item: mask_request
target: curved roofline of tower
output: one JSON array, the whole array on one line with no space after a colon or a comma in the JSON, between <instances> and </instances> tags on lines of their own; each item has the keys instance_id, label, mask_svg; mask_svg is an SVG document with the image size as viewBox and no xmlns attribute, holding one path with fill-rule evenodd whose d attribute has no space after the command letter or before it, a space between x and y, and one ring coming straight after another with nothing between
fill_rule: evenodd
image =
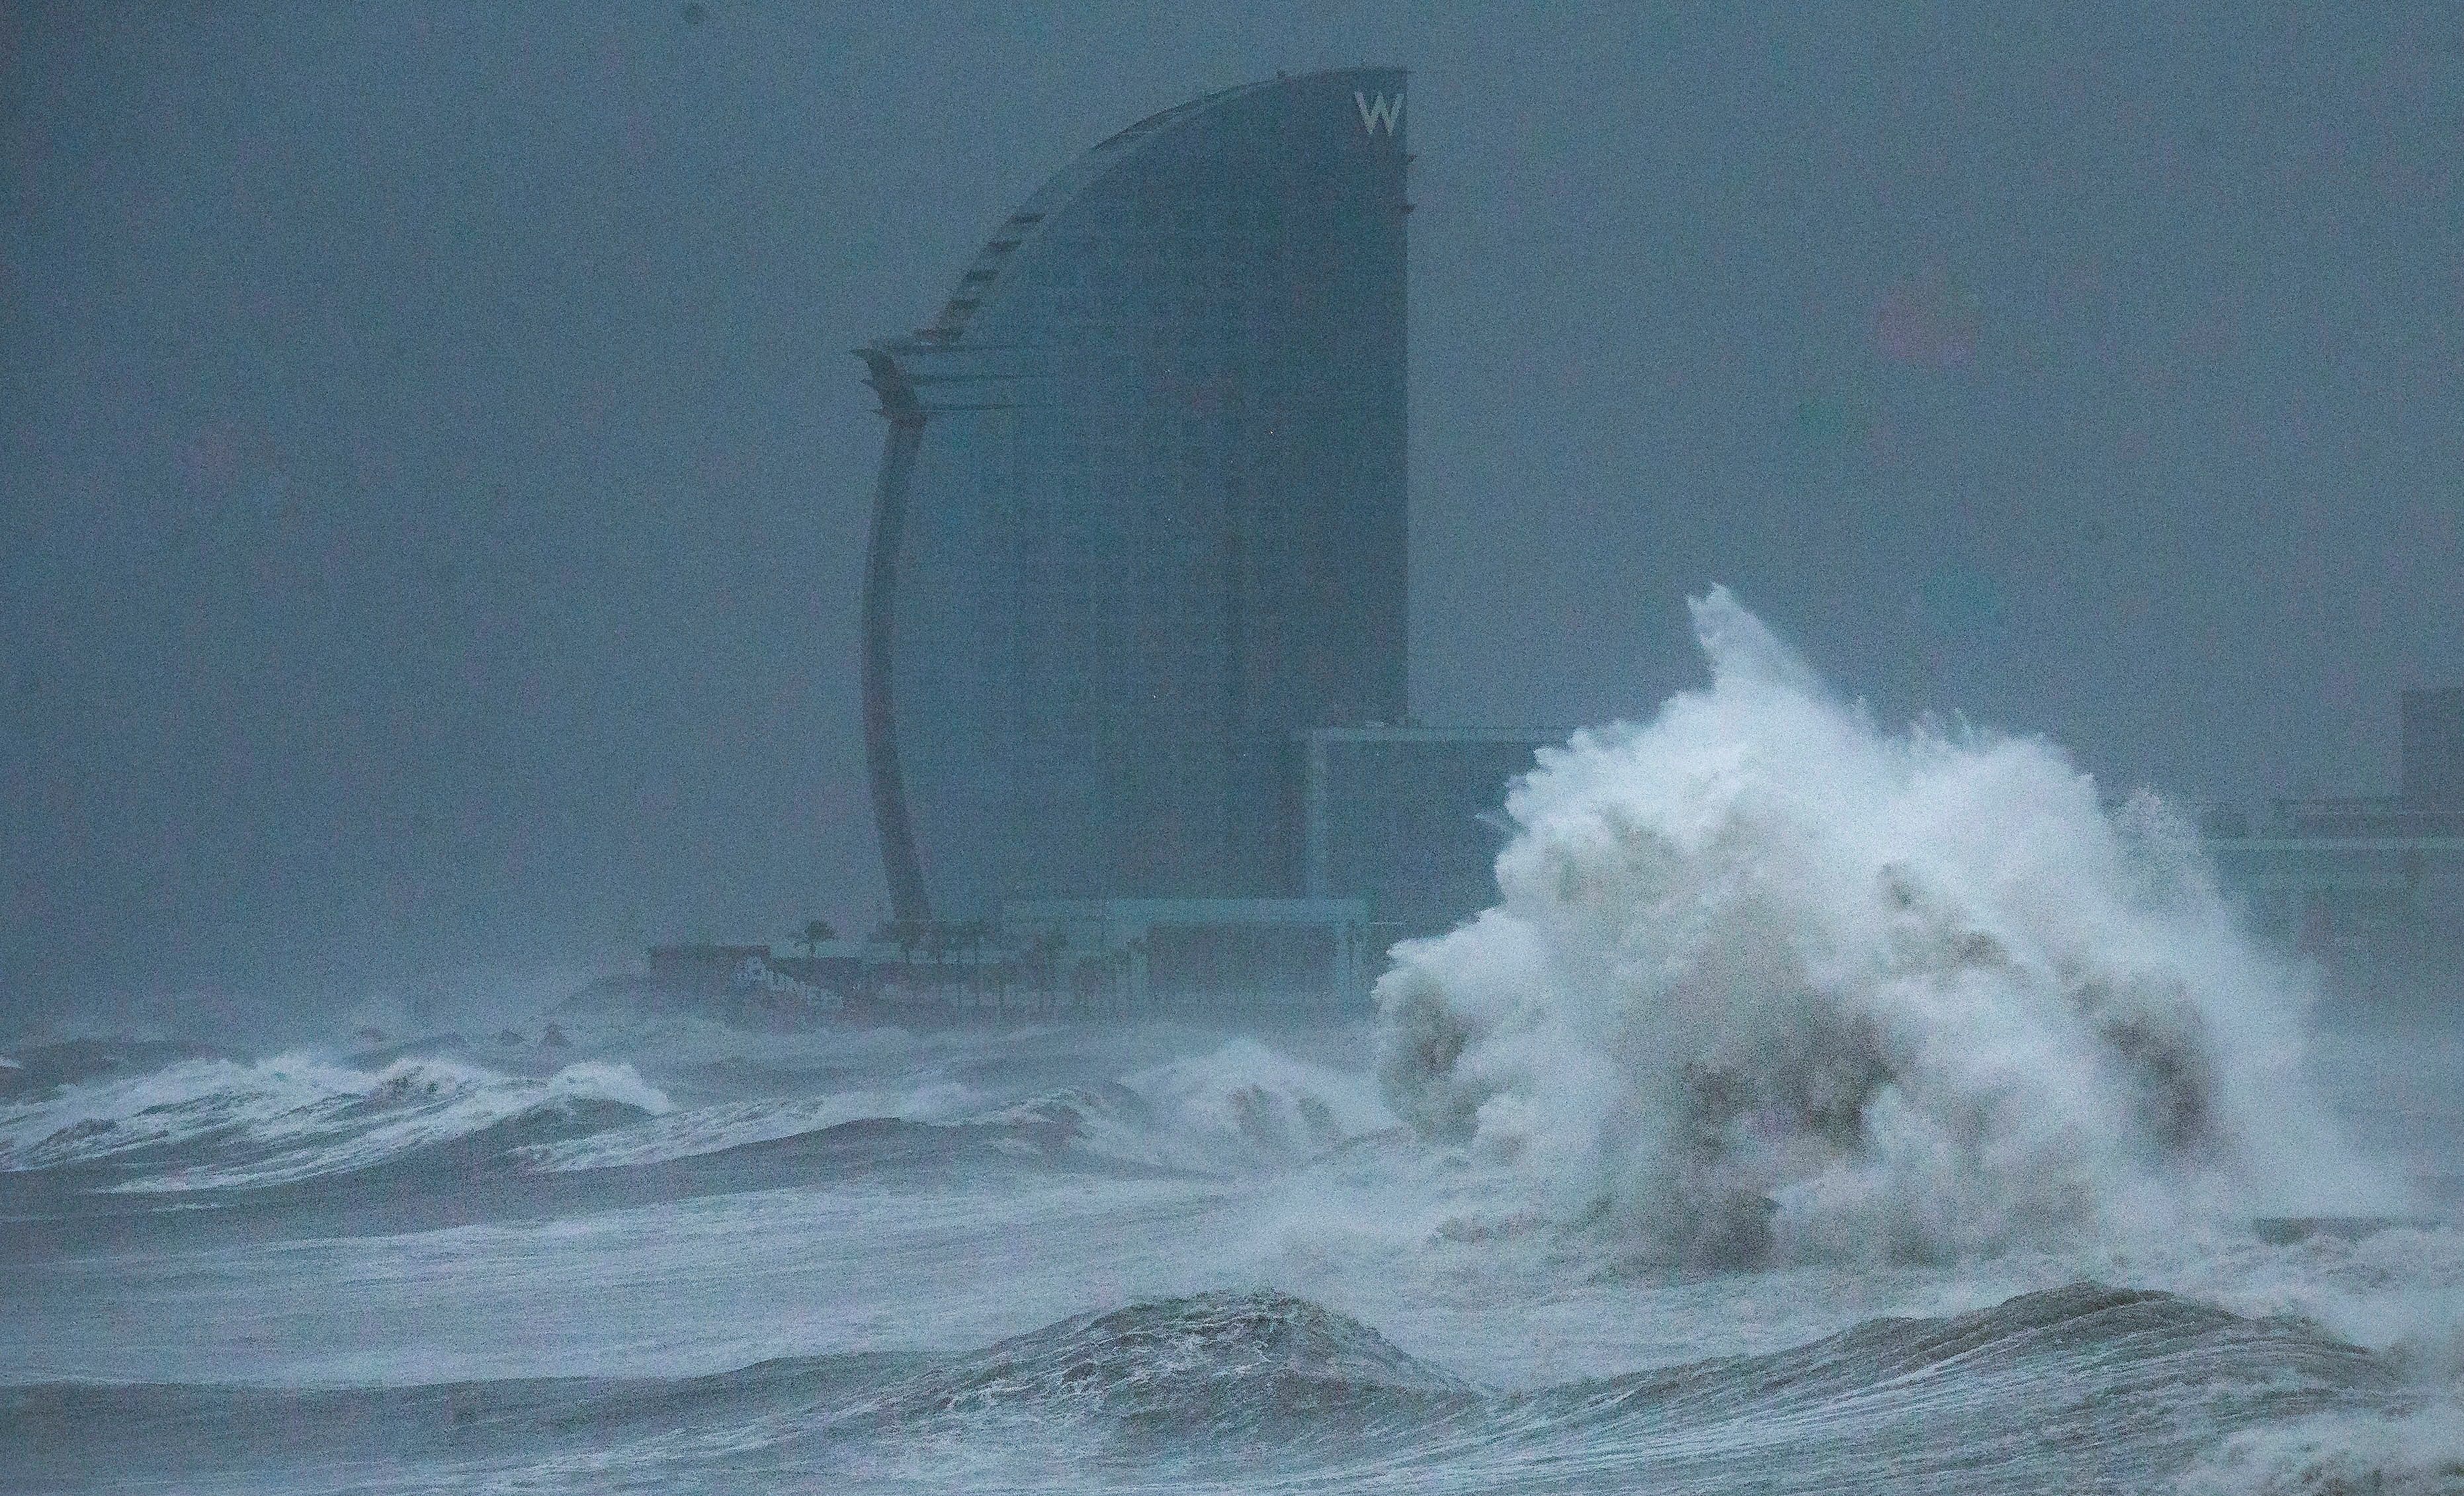
<instances>
[{"instance_id":1,"label":"curved roofline of tower","mask_svg":"<svg viewBox=\"0 0 2464 1496\"><path fill-rule=\"evenodd\" d=\"M1044 182L1002 223L967 264L937 317L913 336L925 346L955 341L1019 251L1039 234L1045 221L1061 207L1131 158L1128 146L1146 147L1221 106L1264 90L1319 79L1372 73L1407 75L1406 68L1364 65L1290 75L1222 88L1142 118L1094 144Z\"/></svg>"},{"instance_id":2,"label":"curved roofline of tower","mask_svg":"<svg viewBox=\"0 0 2464 1496\"><path fill-rule=\"evenodd\" d=\"M875 487L862 602L862 689L868 770L893 910L900 919L933 917L896 740L892 650L898 562L906 523L910 483L929 414L919 385L992 382L1007 377L995 370L924 375L908 361L945 348L982 352L987 345L959 343L967 322L1015 253L1040 231L1046 218L1144 148L1231 101L1288 84L1357 75L1409 76L1405 68L1363 66L1290 75L1219 90L1144 118L1090 147L1042 184L977 253L936 322L909 336L884 339L857 350L891 428Z\"/></svg>"}]
</instances>

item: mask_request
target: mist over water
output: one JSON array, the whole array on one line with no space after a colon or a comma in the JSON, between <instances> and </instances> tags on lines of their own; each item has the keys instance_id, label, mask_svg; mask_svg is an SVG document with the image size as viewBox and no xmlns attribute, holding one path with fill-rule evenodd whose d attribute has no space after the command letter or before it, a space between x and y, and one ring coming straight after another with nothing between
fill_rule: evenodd
<instances>
[{"instance_id":1,"label":"mist over water","mask_svg":"<svg viewBox=\"0 0 2464 1496\"><path fill-rule=\"evenodd\" d=\"M1780 6L447 4L186 6L0 2L0 1492L835 1492L2464 1493L2464 870L2355 849L2289 935L2249 922L2193 832L2265 796L2446 798L2397 694L2464 682L2464 21L2454 4ZM873 1026L599 984L656 943L870 931L886 911L880 809L1039 803L1084 812L970 847L964 811L917 848L929 875L1101 847L1154 874L1218 839L1226 818L1169 792L1207 780L1283 816L1255 753L1189 731L1286 720L1594 725L1497 790L1493 907L1371 959L1376 1001L1341 1014L1273 1007ZM1159 151L1230 88L1371 64L1403 77L1201 150ZM907 364L915 410L854 349Z\"/></svg>"},{"instance_id":2,"label":"mist over water","mask_svg":"<svg viewBox=\"0 0 2464 1496\"><path fill-rule=\"evenodd\" d=\"M1887 731L1831 691L1724 588L1690 605L1711 684L1672 697L1651 720L1579 733L1512 789L1497 906L1450 935L1404 944L1379 985L1379 1075L1390 1103L1421 1133L1523 1174L1555 1218L1623 1235L1645 1254L1680 1262L1939 1261L2011 1248L2144 1239L2254 1218L2393 1211L2403 1200L2388 1174L2344 1147L2303 1073L2307 978L2245 935L2181 822L2145 795L2109 812L2095 782L2052 744L1949 722Z\"/></svg>"},{"instance_id":3,"label":"mist over water","mask_svg":"<svg viewBox=\"0 0 2464 1496\"><path fill-rule=\"evenodd\" d=\"M1510 789L1495 906L1452 933L1397 947L1364 1019L749 1032L689 1011L472 990L452 1004L363 1006L335 1033L11 1042L0 1070L0 1457L30 1490L543 1490L2464 1491L2464 1237L2454 1227L2455 1035L2419 993L2377 1008L2365 983L2322 1045L2317 971L2252 935L2217 887L2190 832L2151 796L2115 803L2053 743L1952 722L1888 728L1823 684L1740 603L1716 587L1693 606L1709 677L1642 720L1575 734Z\"/></svg>"}]
</instances>

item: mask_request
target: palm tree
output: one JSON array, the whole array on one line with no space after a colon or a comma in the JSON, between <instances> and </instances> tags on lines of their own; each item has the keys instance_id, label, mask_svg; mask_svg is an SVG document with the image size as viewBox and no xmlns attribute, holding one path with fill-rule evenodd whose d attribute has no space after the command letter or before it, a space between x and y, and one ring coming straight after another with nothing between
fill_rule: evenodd
<instances>
[{"instance_id":1,"label":"palm tree","mask_svg":"<svg viewBox=\"0 0 2464 1496\"><path fill-rule=\"evenodd\" d=\"M901 989L912 999L915 983L914 963L924 937L920 920L894 918L882 925L878 937L896 946L901 956Z\"/></svg>"},{"instance_id":2,"label":"palm tree","mask_svg":"<svg viewBox=\"0 0 2464 1496\"><path fill-rule=\"evenodd\" d=\"M967 921L957 927L954 936L966 957L966 979L976 1001L981 1003L987 999L983 957L991 943L993 931L990 922L979 918Z\"/></svg>"},{"instance_id":3,"label":"palm tree","mask_svg":"<svg viewBox=\"0 0 2464 1496\"><path fill-rule=\"evenodd\" d=\"M835 941L838 934L829 922L820 919L812 919L805 924L796 940L803 949L808 957L816 956L820 945Z\"/></svg>"},{"instance_id":4,"label":"palm tree","mask_svg":"<svg viewBox=\"0 0 2464 1496\"><path fill-rule=\"evenodd\" d=\"M1058 1016L1065 1008L1064 996L1061 990L1058 961L1067 943L1066 935L1059 926L1050 926L1037 931L1029 945L1031 969L1036 985L1036 995L1046 1017Z\"/></svg>"},{"instance_id":5,"label":"palm tree","mask_svg":"<svg viewBox=\"0 0 2464 1496\"><path fill-rule=\"evenodd\" d=\"M1151 949L1151 935L1142 934L1128 943L1121 954L1121 1001L1125 1011L1135 1011L1139 1002L1147 997L1152 984L1146 979Z\"/></svg>"}]
</instances>

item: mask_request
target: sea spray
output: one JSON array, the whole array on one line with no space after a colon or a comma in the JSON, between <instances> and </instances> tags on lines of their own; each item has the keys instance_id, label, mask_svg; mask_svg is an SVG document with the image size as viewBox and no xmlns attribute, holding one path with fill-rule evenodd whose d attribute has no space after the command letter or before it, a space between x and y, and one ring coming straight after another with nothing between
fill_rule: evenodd
<instances>
[{"instance_id":1,"label":"sea spray","mask_svg":"<svg viewBox=\"0 0 2464 1496\"><path fill-rule=\"evenodd\" d=\"M1576 734L1511 789L1496 906L1447 935L1404 943L1377 985L1380 1086L1399 1117L1523 1180L1556 1218L1614 1232L1648 1256L1707 1264L1873 1258L1935 1260L2022 1245L2125 1241L2250 1215L2379 1208L2387 1186L2344 1151L2301 1077L2304 977L2246 935L2185 826L2146 796L2108 815L2091 779L2044 739L1923 724L1894 734L1835 695L1753 615L1717 586L1690 605L1712 682L1670 698L1652 720Z\"/></svg>"}]
</instances>

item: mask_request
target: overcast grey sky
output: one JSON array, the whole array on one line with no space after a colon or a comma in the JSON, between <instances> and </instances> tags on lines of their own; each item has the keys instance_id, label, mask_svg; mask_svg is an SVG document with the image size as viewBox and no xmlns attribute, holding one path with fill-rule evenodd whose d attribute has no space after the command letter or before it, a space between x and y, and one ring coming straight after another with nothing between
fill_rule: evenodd
<instances>
[{"instance_id":1,"label":"overcast grey sky","mask_svg":"<svg viewBox=\"0 0 2464 1496\"><path fill-rule=\"evenodd\" d=\"M1639 713L1694 677L1682 598L1723 580L1886 716L1939 710L2058 737L2111 784L2236 798L2392 784L2396 690L2464 679L2464 9L2445 4L1805 7L1786 15L1698 15L1689 8L1246 6L1237 18L1125 7L393 4L0 6L0 1035L80 998L352 995L413 974L606 961L657 935L781 936L811 913L867 926L881 909L857 730L855 595L880 428L848 348L927 319L988 228L1085 146L1155 108L1275 71L1385 61L1412 68L1414 700L1432 722L1565 725Z\"/></svg>"}]
</instances>

